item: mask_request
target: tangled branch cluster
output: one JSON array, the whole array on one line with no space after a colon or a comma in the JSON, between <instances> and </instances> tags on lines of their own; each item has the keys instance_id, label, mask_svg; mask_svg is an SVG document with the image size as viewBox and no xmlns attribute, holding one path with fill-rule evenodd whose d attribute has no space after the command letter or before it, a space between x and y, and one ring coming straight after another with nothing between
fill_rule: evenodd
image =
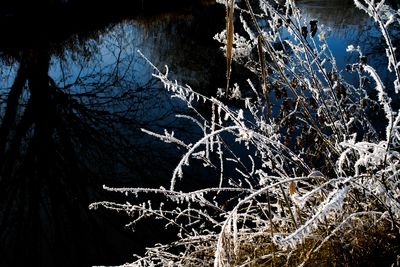
<instances>
[{"instance_id":1,"label":"tangled branch cluster","mask_svg":"<svg viewBox=\"0 0 400 267\"><path fill-rule=\"evenodd\" d=\"M159 134L142 129L149 134L183 148L186 152L173 172L169 188L105 188L106 190L127 193L139 204L100 202L92 204L92 209L101 206L125 212L134 218L132 224L149 217L166 220L168 226L179 230L179 238L175 243L150 247L144 256L139 256L130 266L245 266L253 264L278 265L304 265L312 261L317 262L316 255L323 255L333 244L345 248L349 255L356 257L357 249L368 236L382 228L387 235L383 238L398 240L400 225L399 149L400 139L400 112L393 109L387 90L372 66L368 65L360 47L348 46L348 52L359 53L359 61L347 66L347 70L357 74L360 82L356 86L345 81L326 42L324 33L316 21L306 21L292 0L286 0L284 5L267 0L241 1L219 1L227 5L227 20L232 19L230 8L234 7L243 28L241 36L230 29L216 35L228 55L254 72L259 79L247 80L247 87L235 85L218 91L223 99L235 98L242 103L241 107L231 107L222 100L202 95L169 79L168 71L162 72L154 66L155 74L172 96L183 100L193 112L193 116L181 115L180 119L189 119L203 134L202 138L192 143L178 139L171 133ZM387 46L388 70L395 72L394 89L398 92L400 80L398 56L387 28L399 23L399 15L382 1L376 4L374 0L355 1L355 5L373 18L379 26ZM217 170L216 183L194 190L185 191L185 173L194 161L201 161L206 168ZM386 119L385 134L381 136L367 114L378 105ZM370 98L365 79L370 81L378 96L377 102ZM158 195L157 203L139 201L143 194ZM204 114L197 108L203 103L211 108L210 114ZM399 248L391 247L394 262ZM233 23L227 22L227 28L232 27Z\"/></svg>"}]
</instances>

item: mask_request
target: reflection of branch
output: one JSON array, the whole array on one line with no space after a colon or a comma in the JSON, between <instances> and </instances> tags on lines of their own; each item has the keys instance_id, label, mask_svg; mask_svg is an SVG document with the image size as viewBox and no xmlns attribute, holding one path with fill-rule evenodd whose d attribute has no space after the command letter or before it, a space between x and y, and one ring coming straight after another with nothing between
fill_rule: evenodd
<instances>
[{"instance_id":1,"label":"reflection of branch","mask_svg":"<svg viewBox=\"0 0 400 267\"><path fill-rule=\"evenodd\" d=\"M16 127L14 134L9 142L9 149L6 151L4 151L4 154L0 162L1 164L0 166L3 178L1 181L2 183L4 178L11 178L11 173L13 166L16 162L19 162L18 157L18 153L20 150L23 143L22 141L24 137L27 133L33 122L32 109L32 101L29 101L20 121ZM6 182L6 180L3 181Z\"/></svg>"},{"instance_id":2,"label":"reflection of branch","mask_svg":"<svg viewBox=\"0 0 400 267\"><path fill-rule=\"evenodd\" d=\"M12 86L8 96L6 110L0 128L0 158L4 151L7 141L8 135L11 129L12 124L15 122L18 108L18 101L22 93L22 91L27 79L27 70L23 60L20 65L14 82Z\"/></svg>"},{"instance_id":3,"label":"reflection of branch","mask_svg":"<svg viewBox=\"0 0 400 267\"><path fill-rule=\"evenodd\" d=\"M10 138L1 138L5 158L0 153L0 166L3 175L6 167L9 180L13 180L15 170L27 169L35 170L23 176L41 176L41 171L63 176L73 168L73 172L95 172L97 176L106 177L112 173L129 170L131 177L134 173L145 172L145 168L134 166L136 162L146 161L146 158L165 157L158 151L162 148L150 149L148 145L156 142L145 138L139 128L180 127L173 124L175 120L172 116L175 103L169 103L169 97L160 95L155 79L144 80L133 72L141 72L137 65L139 59L132 54L131 43L127 43L125 39L119 39L112 48L107 47L109 41L112 46L115 39L106 39L104 43L93 45L95 52L89 51L89 56L82 60L68 53L62 58L57 58L61 69L48 70L50 59L47 51L31 49L27 55L26 62L22 62L10 94L9 100L21 76L19 73L26 69L25 78L21 80L20 91L23 91L23 85L27 80L26 97L19 103L22 93L14 95L14 104L8 106L10 111L14 110L14 115L10 117L8 130L4 125L8 124L3 121L3 135ZM38 160L44 163L49 159L45 166L39 167ZM29 159L27 157L28 153L34 156ZM108 51L100 51L104 46Z\"/></svg>"}]
</instances>

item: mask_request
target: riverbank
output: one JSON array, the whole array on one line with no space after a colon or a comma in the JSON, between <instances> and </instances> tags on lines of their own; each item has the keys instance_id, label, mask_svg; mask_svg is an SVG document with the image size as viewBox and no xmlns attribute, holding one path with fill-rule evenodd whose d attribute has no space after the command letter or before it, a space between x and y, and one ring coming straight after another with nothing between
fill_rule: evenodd
<instances>
[{"instance_id":1,"label":"riverbank","mask_svg":"<svg viewBox=\"0 0 400 267\"><path fill-rule=\"evenodd\" d=\"M105 28L124 19L135 18L151 19L160 15L169 13L174 14L185 14L192 13L204 6L212 4L216 4L214 0L153 0L149 1L137 0L128 1L120 0L111 1L107 0L102 0L98 1L88 0L79 1L73 0L56 0L44 2L32 2L21 0L9 3L5 2L0 3L0 28L2 32L2 37L0 41L0 48L2 51L20 49L24 47L29 47L37 45L42 46L44 42L54 42L58 43L63 41L73 34L77 33L82 34Z\"/></svg>"}]
</instances>

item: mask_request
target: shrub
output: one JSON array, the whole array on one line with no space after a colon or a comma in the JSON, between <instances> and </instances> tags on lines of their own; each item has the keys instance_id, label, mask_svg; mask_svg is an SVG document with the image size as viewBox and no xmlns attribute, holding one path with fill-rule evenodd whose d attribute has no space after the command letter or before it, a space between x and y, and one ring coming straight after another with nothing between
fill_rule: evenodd
<instances>
[{"instance_id":1,"label":"shrub","mask_svg":"<svg viewBox=\"0 0 400 267\"><path fill-rule=\"evenodd\" d=\"M400 189L399 184L400 113L392 109L391 98L374 68L368 64L361 48L349 45L348 52L359 54L359 61L346 66L346 70L357 74L360 82L356 86L345 81L326 42L324 31L315 20L306 21L292 0L286 0L283 6L277 2L264 0L220 1L227 9L227 29L214 37L222 43L227 59L227 87L218 90L220 98L204 96L187 86L181 86L168 78L168 68L164 73L154 66L154 75L174 97L183 100L192 111L192 115L178 115L181 119L190 120L204 135L193 144L177 138L171 133L159 134L142 129L151 135L181 147L187 151L173 172L169 188L112 188L104 186L106 190L130 194L135 202L122 204L105 201L91 204L91 208L104 207L126 212L134 218L132 224L149 217L165 220L168 226L179 228L178 240L170 244L156 245L129 265L140 266L223 266L298 265L303 266L380 264L384 260L387 265L399 260ZM400 65L388 28L399 23L399 15L382 1L378 3L372 0L354 0L355 5L376 21L387 46L388 69L396 74L393 86L397 94L400 88ZM218 171L214 182L193 190L186 190L184 175L194 161L201 161L205 167ZM257 79L247 79L248 86L230 85L230 68L233 61L243 64L256 74ZM386 120L383 136L368 117L371 109L380 109ZM370 81L379 96L376 102L368 96L366 80ZM150 201L141 202L141 194L157 195L159 200L156 205ZM235 13L242 28L234 32ZM211 108L211 113L202 112L203 103ZM235 99L243 105L230 105L228 99Z\"/></svg>"}]
</instances>

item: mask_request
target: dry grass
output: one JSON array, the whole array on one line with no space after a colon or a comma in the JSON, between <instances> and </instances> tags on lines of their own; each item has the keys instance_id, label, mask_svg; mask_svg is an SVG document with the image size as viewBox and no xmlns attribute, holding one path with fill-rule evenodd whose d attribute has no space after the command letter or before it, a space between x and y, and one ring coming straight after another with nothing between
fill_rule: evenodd
<instances>
[{"instance_id":1,"label":"dry grass","mask_svg":"<svg viewBox=\"0 0 400 267\"><path fill-rule=\"evenodd\" d=\"M322 243L318 236L304 240L302 244L292 251L285 251L281 250L271 242L270 236L267 231L264 236L257 236L252 238L251 243L246 236L247 241L240 246L238 256L231 262L231 266L247 266L251 267L264 266L299 266L299 265L312 267L329 266L335 267L344 266L390 266L395 262L400 249L398 233L392 229L390 225L386 224L380 224L374 227L357 229L353 231L351 235L339 234L325 243L317 252L313 251ZM320 232L329 231L329 228L322 231ZM322 236L326 235L325 232Z\"/></svg>"}]
</instances>

